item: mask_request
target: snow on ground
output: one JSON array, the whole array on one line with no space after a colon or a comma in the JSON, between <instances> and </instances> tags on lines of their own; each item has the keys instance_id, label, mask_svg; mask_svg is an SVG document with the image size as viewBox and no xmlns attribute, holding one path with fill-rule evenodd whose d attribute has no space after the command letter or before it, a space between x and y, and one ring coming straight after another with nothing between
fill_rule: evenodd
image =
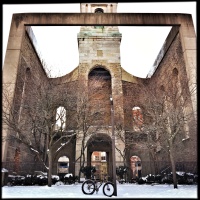
<instances>
[{"instance_id":1,"label":"snow on ground","mask_svg":"<svg viewBox=\"0 0 200 200\"><path fill-rule=\"evenodd\" d=\"M196 185L178 185L178 189L174 189L173 185L166 184L150 185L145 184L141 185L135 184L117 184L117 196L108 197L103 195L102 186L96 195L96 191L93 195L83 195L81 188L81 183L77 184L69 185L52 185L52 187L44 186L2 186L2 198L21 198L19 199L28 198L76 198L74 199L81 198L87 199L91 198L95 199L96 198L174 198L184 198L188 199L193 198L198 198L197 190L198 186Z\"/></svg>"}]
</instances>

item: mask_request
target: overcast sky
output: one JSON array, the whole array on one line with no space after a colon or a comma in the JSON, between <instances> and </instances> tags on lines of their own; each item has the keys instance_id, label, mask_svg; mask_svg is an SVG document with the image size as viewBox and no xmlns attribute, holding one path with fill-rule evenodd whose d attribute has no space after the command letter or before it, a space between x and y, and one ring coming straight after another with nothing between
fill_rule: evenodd
<instances>
[{"instance_id":1,"label":"overcast sky","mask_svg":"<svg viewBox=\"0 0 200 200\"><path fill-rule=\"evenodd\" d=\"M122 34L122 38L120 50L121 54L121 66L128 72L135 76L145 78L153 64L171 28L172 27L132 27L119 27L119 30ZM61 76L71 72L79 63L77 38L77 34L80 30L80 27L68 27L34 27L33 30L41 52L47 64L53 73L52 77ZM80 6L79 2L74 4L4 4L3 7L3 63L4 61L5 55L12 16L13 13L63 13L80 13ZM196 2L189 1L191 2L176 2L132 3L118 3L117 12L120 13L180 13L192 14L194 25L196 31Z\"/></svg>"}]
</instances>

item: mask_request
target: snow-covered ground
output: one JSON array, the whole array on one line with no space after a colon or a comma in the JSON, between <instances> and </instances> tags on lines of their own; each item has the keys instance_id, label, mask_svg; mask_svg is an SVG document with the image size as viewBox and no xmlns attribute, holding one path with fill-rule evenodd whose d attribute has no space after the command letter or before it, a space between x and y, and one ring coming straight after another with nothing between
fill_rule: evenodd
<instances>
[{"instance_id":1,"label":"snow-covered ground","mask_svg":"<svg viewBox=\"0 0 200 200\"><path fill-rule=\"evenodd\" d=\"M135 184L117 184L117 196L108 197L103 195L102 186L97 194L95 193L92 195L83 195L81 188L81 183L77 184L69 185L52 185L52 187L44 186L2 186L2 198L21 198L19 199L28 198L76 198L74 199L81 198L87 198L85 199L94 198L151 198L184 198L188 199L193 198L198 198L198 185L178 185L178 189L174 189L173 185L166 184L150 185L145 184L141 185Z\"/></svg>"}]
</instances>

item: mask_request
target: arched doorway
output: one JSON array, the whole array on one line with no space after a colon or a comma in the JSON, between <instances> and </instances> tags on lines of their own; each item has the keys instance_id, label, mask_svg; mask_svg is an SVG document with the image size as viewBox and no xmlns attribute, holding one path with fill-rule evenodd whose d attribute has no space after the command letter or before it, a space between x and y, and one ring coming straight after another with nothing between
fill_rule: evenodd
<instances>
[{"instance_id":1,"label":"arched doorway","mask_svg":"<svg viewBox=\"0 0 200 200\"><path fill-rule=\"evenodd\" d=\"M131 173L132 177L130 178L134 179L137 179L141 177L142 165L141 160L138 156L134 155L136 156L131 156L130 161L131 170L132 174Z\"/></svg>"},{"instance_id":2,"label":"arched doorway","mask_svg":"<svg viewBox=\"0 0 200 200\"><path fill-rule=\"evenodd\" d=\"M112 177L112 144L111 146L112 142L111 139L109 135L104 133L98 133L91 136L87 143L88 148L87 149L87 165L90 166L95 166L97 171L96 172L95 174L97 178L102 179L106 176L107 178Z\"/></svg>"}]
</instances>

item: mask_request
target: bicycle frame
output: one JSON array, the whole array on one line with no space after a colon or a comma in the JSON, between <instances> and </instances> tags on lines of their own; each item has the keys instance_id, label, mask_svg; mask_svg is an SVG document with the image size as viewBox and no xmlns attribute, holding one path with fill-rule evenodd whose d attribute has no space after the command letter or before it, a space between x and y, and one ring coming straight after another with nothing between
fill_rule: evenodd
<instances>
[{"instance_id":1,"label":"bicycle frame","mask_svg":"<svg viewBox=\"0 0 200 200\"><path fill-rule=\"evenodd\" d=\"M114 194L114 184L111 182L106 180L105 183L103 180L99 180L99 182L95 177L94 175L92 179L88 179L84 182L83 182L82 186L82 190L84 194L88 195L92 195L96 190L96 193L98 193L100 187L103 185L103 194L110 197Z\"/></svg>"},{"instance_id":2,"label":"bicycle frame","mask_svg":"<svg viewBox=\"0 0 200 200\"><path fill-rule=\"evenodd\" d=\"M105 182L101 181L97 181L96 179L94 180L95 188L96 193L98 193L99 189L103 184ZM99 186L98 184L99 182Z\"/></svg>"}]
</instances>

